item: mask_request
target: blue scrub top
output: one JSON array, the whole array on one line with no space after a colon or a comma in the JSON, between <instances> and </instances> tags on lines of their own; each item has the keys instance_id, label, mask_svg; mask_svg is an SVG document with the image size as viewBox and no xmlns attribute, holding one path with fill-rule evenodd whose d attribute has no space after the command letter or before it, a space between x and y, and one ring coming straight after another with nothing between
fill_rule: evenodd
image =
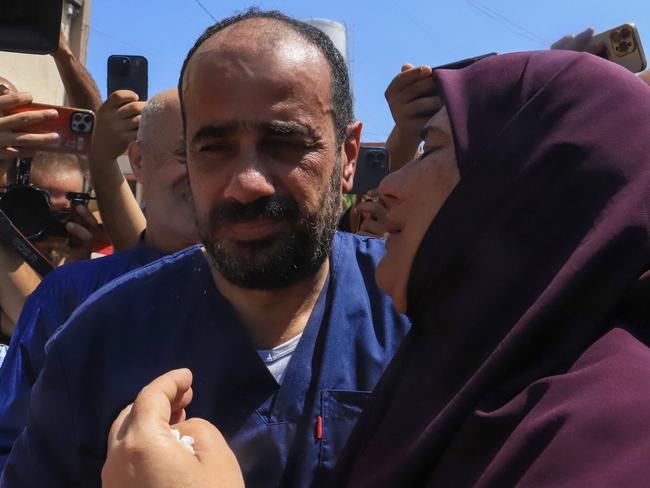
<instances>
[{"instance_id":1,"label":"blue scrub top","mask_svg":"<svg viewBox=\"0 0 650 488\"><path fill-rule=\"evenodd\" d=\"M165 258L119 278L93 295L48 344L46 363L34 389L27 427L16 442L2 477L6 487L99 487L108 431L119 411L134 399L141 388L162 373L185 366L193 371L193 400L187 411L188 417L202 417L215 424L227 439L240 462L247 486L312 486L327 483L338 455L368 397L410 326L405 318L394 310L388 297L377 289L373 269L385 251L383 241L339 232L334 239L329 276L291 360L283 384L279 386L258 355L229 303L217 290L203 252L194 248Z\"/></svg>"},{"instance_id":2,"label":"blue scrub top","mask_svg":"<svg viewBox=\"0 0 650 488\"><path fill-rule=\"evenodd\" d=\"M47 275L25 303L15 329L7 355L0 368L0 472L4 466L12 446L26 423L31 391L45 360L45 344L58 328L66 322L78 306L96 290L117 277L162 257L163 253L141 243L132 249L101 258L74 263L57 268Z\"/></svg>"}]
</instances>

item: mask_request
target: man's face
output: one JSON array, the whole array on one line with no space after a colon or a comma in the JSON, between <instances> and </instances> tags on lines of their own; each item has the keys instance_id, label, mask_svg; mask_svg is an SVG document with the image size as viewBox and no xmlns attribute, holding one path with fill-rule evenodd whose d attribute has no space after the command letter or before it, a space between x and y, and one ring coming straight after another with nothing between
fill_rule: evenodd
<instances>
[{"instance_id":1,"label":"man's face","mask_svg":"<svg viewBox=\"0 0 650 488\"><path fill-rule=\"evenodd\" d=\"M332 115L329 67L318 49L293 35L270 48L262 49L255 46L269 46L259 39L233 36L222 38L223 32L208 40L194 55L185 76L184 99L185 108L188 168L200 234L220 274L236 285L248 288L267 289L286 287L314 274L328 256L339 213L341 193L341 174Z\"/></svg>"},{"instance_id":2,"label":"man's face","mask_svg":"<svg viewBox=\"0 0 650 488\"><path fill-rule=\"evenodd\" d=\"M33 185L41 189L47 190L50 194L50 202L53 209L60 210L66 209L70 207L70 201L65 197L68 192L83 192L83 177L80 171L71 170L52 174L46 174L42 175L37 173L32 174L30 180ZM42 241L38 241L34 242L34 246L54 265L58 265L65 256L60 251L61 244L64 242L61 238L49 238Z\"/></svg>"},{"instance_id":3,"label":"man's face","mask_svg":"<svg viewBox=\"0 0 650 488\"><path fill-rule=\"evenodd\" d=\"M168 101L162 113L154 115L155 119L151 121L150 139L141 146L142 155L141 166L136 175L143 185L147 216L147 220L156 222L155 228L179 237L177 241L190 243L198 240L195 217L187 175L187 168L185 162L185 144L182 135L182 124L179 103L177 99Z\"/></svg>"}]
</instances>

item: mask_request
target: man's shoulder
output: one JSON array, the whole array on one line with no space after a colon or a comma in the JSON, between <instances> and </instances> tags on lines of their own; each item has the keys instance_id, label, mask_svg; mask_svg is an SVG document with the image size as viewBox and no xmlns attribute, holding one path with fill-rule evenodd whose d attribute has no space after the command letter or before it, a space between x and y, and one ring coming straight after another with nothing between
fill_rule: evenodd
<instances>
[{"instance_id":1,"label":"man's shoulder","mask_svg":"<svg viewBox=\"0 0 650 488\"><path fill-rule=\"evenodd\" d=\"M133 321L142 316L143 311L155 307L162 309L169 303L168 296L178 297L191 291L191 281L199 276L205 278L204 274L209 267L203 255L201 248L197 245L170 255L164 256L148 264L123 273L95 291L76 309L66 324L59 329L52 340L69 335L73 337L72 342L80 334L92 334L105 328L110 324L110 329L118 333L124 327L128 328Z\"/></svg>"},{"instance_id":2,"label":"man's shoulder","mask_svg":"<svg viewBox=\"0 0 650 488\"><path fill-rule=\"evenodd\" d=\"M345 232L338 231L335 236L333 247L333 252L339 255L334 257L346 257L362 261L366 261L375 266L384 256L386 251L384 239L366 236Z\"/></svg>"},{"instance_id":3,"label":"man's shoulder","mask_svg":"<svg viewBox=\"0 0 650 488\"><path fill-rule=\"evenodd\" d=\"M162 254L152 250L144 251L139 245L131 249L95 259L90 259L64 265L55 269L45 276L37 290L42 292L46 290L60 289L64 291L77 288L86 288L93 285L101 285L114 278L122 275L134 269L147 264L161 257Z\"/></svg>"}]
</instances>

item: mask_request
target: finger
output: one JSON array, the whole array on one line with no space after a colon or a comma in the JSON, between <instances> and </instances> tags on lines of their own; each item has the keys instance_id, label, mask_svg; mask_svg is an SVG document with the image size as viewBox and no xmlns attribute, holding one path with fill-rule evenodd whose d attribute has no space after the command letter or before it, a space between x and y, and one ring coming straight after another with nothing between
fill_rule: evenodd
<instances>
[{"instance_id":1,"label":"finger","mask_svg":"<svg viewBox=\"0 0 650 488\"><path fill-rule=\"evenodd\" d=\"M361 213L366 213L370 216L370 220L379 221L377 222L383 223L387 214L387 210L381 202L367 201L369 202L363 202L358 205L357 211Z\"/></svg>"},{"instance_id":2,"label":"finger","mask_svg":"<svg viewBox=\"0 0 650 488\"><path fill-rule=\"evenodd\" d=\"M375 220L367 219L362 222L359 232L364 234L362 235L368 235L383 238L386 232L385 226L381 223Z\"/></svg>"},{"instance_id":3,"label":"finger","mask_svg":"<svg viewBox=\"0 0 650 488\"><path fill-rule=\"evenodd\" d=\"M0 112L10 108L27 105L32 103L33 99L30 93L24 92L16 92L10 91L0 96Z\"/></svg>"},{"instance_id":4,"label":"finger","mask_svg":"<svg viewBox=\"0 0 650 488\"><path fill-rule=\"evenodd\" d=\"M125 432L131 410L133 404L129 404L128 406L121 410L117 417L113 423L109 432L108 441L109 450L112 445L116 444L122 440L124 432Z\"/></svg>"},{"instance_id":5,"label":"finger","mask_svg":"<svg viewBox=\"0 0 650 488\"><path fill-rule=\"evenodd\" d=\"M431 117L441 109L442 105L441 97L434 96L436 97L426 97L418 98L405 105L402 111L403 116L411 118L426 116Z\"/></svg>"},{"instance_id":6,"label":"finger","mask_svg":"<svg viewBox=\"0 0 650 488\"><path fill-rule=\"evenodd\" d=\"M414 66L413 65L409 63L405 63L401 68L401 72L407 71L414 68Z\"/></svg>"},{"instance_id":7,"label":"finger","mask_svg":"<svg viewBox=\"0 0 650 488\"><path fill-rule=\"evenodd\" d=\"M84 242L90 242L93 238L93 234L85 227L79 224L72 222L67 222L65 225L66 230L70 235L79 239Z\"/></svg>"},{"instance_id":8,"label":"finger","mask_svg":"<svg viewBox=\"0 0 650 488\"><path fill-rule=\"evenodd\" d=\"M192 380L192 375L189 369L176 369L158 377L142 389L135 400L132 412L135 421L157 426L161 423L168 424L173 413L185 408L191 402L192 394L191 386Z\"/></svg>"},{"instance_id":9,"label":"finger","mask_svg":"<svg viewBox=\"0 0 650 488\"><path fill-rule=\"evenodd\" d=\"M110 94L110 95L104 104L107 107L112 108L116 108L129 103L137 101L139 97L136 93L130 90L118 90Z\"/></svg>"},{"instance_id":10,"label":"finger","mask_svg":"<svg viewBox=\"0 0 650 488\"><path fill-rule=\"evenodd\" d=\"M428 77L430 77L432 72L430 67L426 66L418 66L420 67L413 68L400 72L391 82L387 88L385 94L386 98L405 89L405 88L413 83Z\"/></svg>"},{"instance_id":11,"label":"finger","mask_svg":"<svg viewBox=\"0 0 650 488\"><path fill-rule=\"evenodd\" d=\"M128 120L126 124L126 128L130 130L130 131L138 129L140 124L141 119L141 115L136 115L136 116L129 119Z\"/></svg>"},{"instance_id":12,"label":"finger","mask_svg":"<svg viewBox=\"0 0 650 488\"><path fill-rule=\"evenodd\" d=\"M55 133L37 134L39 133L11 133L0 136L0 144L7 146L14 146L18 148L31 147L52 144L59 140L60 138L59 134Z\"/></svg>"},{"instance_id":13,"label":"finger","mask_svg":"<svg viewBox=\"0 0 650 488\"><path fill-rule=\"evenodd\" d=\"M122 118L129 118L134 117L141 114L146 102L135 101L124 105L117 109L118 115Z\"/></svg>"},{"instance_id":14,"label":"finger","mask_svg":"<svg viewBox=\"0 0 650 488\"><path fill-rule=\"evenodd\" d=\"M572 42L575 36L571 35L565 35L560 39L555 42L551 45L551 49L560 49L564 50L568 49Z\"/></svg>"},{"instance_id":15,"label":"finger","mask_svg":"<svg viewBox=\"0 0 650 488\"><path fill-rule=\"evenodd\" d=\"M169 423L173 426L174 425L185 421L186 419L186 412L185 408L175 412L172 412Z\"/></svg>"},{"instance_id":16,"label":"finger","mask_svg":"<svg viewBox=\"0 0 650 488\"><path fill-rule=\"evenodd\" d=\"M96 219L89 209L84 205L79 204L75 206L75 213L80 217L81 221L77 223L79 223L88 229L93 230L97 227L98 223Z\"/></svg>"},{"instance_id":17,"label":"finger","mask_svg":"<svg viewBox=\"0 0 650 488\"><path fill-rule=\"evenodd\" d=\"M391 106L398 104L405 104L417 99L420 98L433 96L437 94L437 85L433 77L429 77L417 81L404 88L404 89L389 96L388 101Z\"/></svg>"},{"instance_id":18,"label":"finger","mask_svg":"<svg viewBox=\"0 0 650 488\"><path fill-rule=\"evenodd\" d=\"M580 33L575 36L574 40L574 44L573 48L578 51L584 51L587 47L593 36L594 32L593 28L589 27Z\"/></svg>"},{"instance_id":19,"label":"finger","mask_svg":"<svg viewBox=\"0 0 650 488\"><path fill-rule=\"evenodd\" d=\"M2 117L0 121L0 130L7 131L14 130L45 121L55 119L58 117L58 112L52 108L47 110L38 110L18 113Z\"/></svg>"}]
</instances>

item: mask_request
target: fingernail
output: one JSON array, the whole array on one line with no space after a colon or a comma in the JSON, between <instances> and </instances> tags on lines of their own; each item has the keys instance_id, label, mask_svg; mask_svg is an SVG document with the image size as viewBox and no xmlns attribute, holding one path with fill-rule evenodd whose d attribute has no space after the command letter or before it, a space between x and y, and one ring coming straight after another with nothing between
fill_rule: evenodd
<instances>
[{"instance_id":1,"label":"fingernail","mask_svg":"<svg viewBox=\"0 0 650 488\"><path fill-rule=\"evenodd\" d=\"M65 225L66 230L69 231L74 230L75 226L75 224L71 222L67 222Z\"/></svg>"},{"instance_id":2,"label":"fingernail","mask_svg":"<svg viewBox=\"0 0 650 488\"><path fill-rule=\"evenodd\" d=\"M8 92L9 91L9 87L8 86L4 84L0 84L0 94L4 94Z\"/></svg>"},{"instance_id":3,"label":"fingernail","mask_svg":"<svg viewBox=\"0 0 650 488\"><path fill-rule=\"evenodd\" d=\"M46 111L46 115L49 117L53 117L58 116L58 111L54 109L49 109Z\"/></svg>"}]
</instances>

